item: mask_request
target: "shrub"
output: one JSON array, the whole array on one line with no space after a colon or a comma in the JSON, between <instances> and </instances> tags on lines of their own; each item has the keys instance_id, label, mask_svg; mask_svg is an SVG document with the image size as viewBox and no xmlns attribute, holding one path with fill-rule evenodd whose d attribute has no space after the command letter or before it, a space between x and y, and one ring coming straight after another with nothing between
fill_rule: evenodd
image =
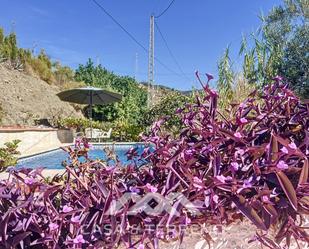
<instances>
[{"instance_id":1,"label":"shrub","mask_svg":"<svg viewBox=\"0 0 309 249\"><path fill-rule=\"evenodd\" d=\"M17 160L16 155L18 155L20 153L17 151L18 145L20 142L20 140L13 140L12 142L8 142L4 144L4 147L1 147L0 150L0 172L1 172L5 171L7 167L11 166L15 166L17 164Z\"/></svg>"},{"instance_id":2,"label":"shrub","mask_svg":"<svg viewBox=\"0 0 309 249\"><path fill-rule=\"evenodd\" d=\"M160 118L165 117L166 121L164 124L164 129L171 133L178 133L182 129L184 125L181 121L179 117L174 114L178 109L182 108L187 104L193 101L193 98L190 96L186 96L178 92L170 92L160 99L161 100L145 112L140 123L145 127L150 127L154 122Z\"/></svg>"},{"instance_id":3,"label":"shrub","mask_svg":"<svg viewBox=\"0 0 309 249\"><path fill-rule=\"evenodd\" d=\"M140 141L140 134L144 131L144 127L139 125L130 123L126 120L116 120L111 127L113 128L112 137L113 140L115 141L134 142Z\"/></svg>"},{"instance_id":4,"label":"shrub","mask_svg":"<svg viewBox=\"0 0 309 249\"><path fill-rule=\"evenodd\" d=\"M65 148L71 157L64 165L67 171L61 176L57 176L48 182L42 177L41 169L31 169L11 170L11 179L0 182L0 209L2 233L0 243L1 247L17 247L22 240L23 247L40 246L47 248L114 248L121 243L127 248L158 248L158 240L183 240L184 230L167 230L172 224L174 227L206 224L227 225L247 217L258 229L255 238L267 247L279 249L281 243L289 245L291 238L309 243L308 235L301 223L303 214L309 214L308 186L308 107L300 103L297 97L277 78L272 86L266 88L261 101L257 101L253 92L246 101L234 107L236 115L233 119L226 119L217 112L218 94L205 86L206 96L202 98L197 96L196 103L189 105L178 114L186 126L175 139L161 133L162 119L155 123L152 128L151 136L144 138L145 142L151 143L153 147L144 149L142 157L146 165L137 167L136 161L124 168L118 161L114 167L98 160L90 160L87 155L89 145L85 139L76 143L75 148ZM134 215L129 211L144 197L149 194L168 197L172 194L177 196L171 203L171 208L155 215L150 214L140 207ZM275 238L268 239L269 229L278 227ZM128 153L128 158L136 158L136 149L131 149ZM194 205L194 211L185 204L181 195ZM128 193L134 196L128 202L123 196ZM210 241L209 234L203 234L204 238ZM156 207L156 203L152 201L148 206ZM78 159L85 156L85 160Z\"/></svg>"},{"instance_id":5,"label":"shrub","mask_svg":"<svg viewBox=\"0 0 309 249\"><path fill-rule=\"evenodd\" d=\"M50 84L55 83L55 77L52 70L52 63L50 59L44 50L41 50L38 56L36 57L35 57L31 55L26 57L25 61L25 65L26 64L31 67L31 68L38 77L43 80Z\"/></svg>"},{"instance_id":6,"label":"shrub","mask_svg":"<svg viewBox=\"0 0 309 249\"><path fill-rule=\"evenodd\" d=\"M68 117L68 118L59 119L57 120L55 125L60 128L72 128L80 131L90 127L90 121L89 119L81 118ZM110 125L109 123L104 123L97 121L92 121L92 126L93 128L102 129L108 129Z\"/></svg>"}]
</instances>

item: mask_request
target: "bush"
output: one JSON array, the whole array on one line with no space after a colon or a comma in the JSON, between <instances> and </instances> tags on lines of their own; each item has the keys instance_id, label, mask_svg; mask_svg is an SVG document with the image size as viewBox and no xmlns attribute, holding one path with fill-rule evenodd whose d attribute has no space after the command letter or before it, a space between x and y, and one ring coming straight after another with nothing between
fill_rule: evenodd
<instances>
[{"instance_id":1,"label":"bush","mask_svg":"<svg viewBox=\"0 0 309 249\"><path fill-rule=\"evenodd\" d=\"M150 136L144 138L145 142L153 144L151 148L146 148L142 155L145 166L137 166L136 160L125 168L119 163L113 166L101 161L89 159L87 155L89 145L85 139L77 142L75 148L65 148L71 157L64 165L66 169L62 176L57 176L47 182L41 175L41 169L31 169L11 170L11 179L0 182L0 208L2 236L0 247L17 247L22 240L23 247L38 246L45 248L114 248L121 244L128 248L158 248L158 240L170 241L178 239L182 241L185 231L177 227L200 224L202 229L204 224L227 225L246 217L258 228L255 239L269 248L283 248L278 244L288 245L291 238L309 243L308 235L301 223L303 214L309 214L308 185L308 108L277 78L273 85L266 88L261 101L257 101L253 92L246 101L234 107L236 115L233 119L218 118L217 108L218 94L205 86L206 97L197 97L196 102L186 107L179 115L186 126L175 140L161 132L161 119L154 124ZM132 211L135 206L148 195L168 198L171 207L155 214L143 209L146 204L155 210L161 202L150 200ZM271 228L277 228L275 238L271 239L267 237ZM136 158L137 150L132 148L128 153L128 158ZM204 239L211 240L208 234L203 234ZM177 228L169 231L170 225ZM125 198L129 193L131 197L129 200Z\"/></svg>"},{"instance_id":2,"label":"bush","mask_svg":"<svg viewBox=\"0 0 309 249\"><path fill-rule=\"evenodd\" d=\"M70 129L70 128L78 130L78 131L85 130L85 128L89 128L91 125L90 126L90 121L89 119L81 118L67 117L69 118L65 118L57 120L55 125L60 128L65 128ZM98 121L92 121L92 127L98 129L102 129L104 130L109 128L111 124L107 123L103 123Z\"/></svg>"},{"instance_id":3,"label":"bush","mask_svg":"<svg viewBox=\"0 0 309 249\"><path fill-rule=\"evenodd\" d=\"M166 118L166 122L164 124L164 129L168 132L172 132L170 133L177 134L182 129L184 125L179 117L175 114L177 110L185 107L185 105L193 101L193 97L186 96L178 92L170 92L165 96L156 104L153 106L142 115L141 125L145 127L149 127L157 120L162 117Z\"/></svg>"},{"instance_id":4,"label":"bush","mask_svg":"<svg viewBox=\"0 0 309 249\"><path fill-rule=\"evenodd\" d=\"M11 142L5 143L5 147L1 147L0 150L0 173L6 170L6 168L10 166L14 166L17 164L17 160L16 155L18 155L20 153L17 151L18 145L20 142L20 140L14 140Z\"/></svg>"},{"instance_id":5,"label":"bush","mask_svg":"<svg viewBox=\"0 0 309 249\"><path fill-rule=\"evenodd\" d=\"M113 128L112 137L113 140L116 141L131 142L135 142L140 141L140 134L144 131L144 127L139 125L129 123L128 121L124 120L116 120L111 127Z\"/></svg>"}]
</instances>

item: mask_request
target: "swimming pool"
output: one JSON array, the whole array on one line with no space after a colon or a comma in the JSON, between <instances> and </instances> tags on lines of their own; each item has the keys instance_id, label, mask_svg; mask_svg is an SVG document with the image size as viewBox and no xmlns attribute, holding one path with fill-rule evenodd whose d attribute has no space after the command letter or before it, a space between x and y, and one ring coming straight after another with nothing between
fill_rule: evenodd
<instances>
[{"instance_id":1,"label":"swimming pool","mask_svg":"<svg viewBox=\"0 0 309 249\"><path fill-rule=\"evenodd\" d=\"M20 159L18 162L17 167L20 168L22 167L31 168L43 167L49 169L63 169L62 162L69 159L68 154L61 149L57 149L52 151L32 156L25 158ZM94 159L101 159L106 160L106 154L103 149L107 147L111 149L115 148L114 149L116 154L121 162L125 165L129 164L131 161L127 159L126 153L129 149L133 147L137 147L138 154L141 154L144 148L143 144L117 144L113 145L94 145L92 149L89 152L89 158Z\"/></svg>"}]
</instances>

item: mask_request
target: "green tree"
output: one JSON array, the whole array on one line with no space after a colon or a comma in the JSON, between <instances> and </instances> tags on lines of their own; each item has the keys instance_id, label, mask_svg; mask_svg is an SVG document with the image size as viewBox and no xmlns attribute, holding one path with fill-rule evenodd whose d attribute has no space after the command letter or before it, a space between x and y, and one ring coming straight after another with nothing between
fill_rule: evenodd
<instances>
[{"instance_id":1,"label":"green tree","mask_svg":"<svg viewBox=\"0 0 309 249\"><path fill-rule=\"evenodd\" d=\"M146 107L147 96L146 92L143 87L139 84L131 77L126 77L118 76L104 68L101 65L95 66L92 60L89 59L85 65L79 65L79 66L75 73L75 80L84 82L89 85L96 86L122 94L123 100L119 103L101 106L94 106L94 119L98 120L107 121L124 120L132 124L136 124L141 117L141 113L143 112Z\"/></svg>"},{"instance_id":2,"label":"green tree","mask_svg":"<svg viewBox=\"0 0 309 249\"><path fill-rule=\"evenodd\" d=\"M141 126L147 127L153 124L153 123L161 118L168 118L166 122L165 122L163 126L165 130L173 133L177 135L182 128L183 128L183 124L180 119L175 113L179 108L185 108L185 105L192 102L194 98L194 94L187 96L180 93L176 91L172 91L161 98L159 102L153 106L143 114L143 118L141 121Z\"/></svg>"},{"instance_id":3,"label":"green tree","mask_svg":"<svg viewBox=\"0 0 309 249\"><path fill-rule=\"evenodd\" d=\"M272 9L269 14L265 16L261 16L262 24L259 33L252 35L254 45L248 48L246 38L242 42L240 52L244 59L243 66L243 73L248 82L261 86L269 83L275 75L279 75L284 77L289 82L291 87L302 97L309 98L309 81L308 77L309 67L309 59L308 55L309 47L309 26L308 22L309 12L309 0L284 0L283 4Z\"/></svg>"}]
</instances>

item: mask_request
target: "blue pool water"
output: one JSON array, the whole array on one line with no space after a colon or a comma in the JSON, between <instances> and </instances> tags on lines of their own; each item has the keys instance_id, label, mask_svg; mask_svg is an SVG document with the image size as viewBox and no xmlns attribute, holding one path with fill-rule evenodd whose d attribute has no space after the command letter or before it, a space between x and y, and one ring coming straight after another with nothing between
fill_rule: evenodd
<instances>
[{"instance_id":1,"label":"blue pool water","mask_svg":"<svg viewBox=\"0 0 309 249\"><path fill-rule=\"evenodd\" d=\"M58 150L48 152L33 156L22 159L18 161L17 167L22 167L31 168L44 167L48 169L63 169L62 162L68 159L68 154L59 148ZM125 165L129 164L131 161L127 159L126 153L129 149L133 147L137 147L137 152L139 155L142 153L144 146L142 145L131 144L127 145L114 145L114 149L116 154L121 162ZM92 159L101 159L106 160L106 153L102 150L105 148L101 145L102 146L94 146L94 148L89 151L89 157ZM107 147L112 148L111 145Z\"/></svg>"}]
</instances>

